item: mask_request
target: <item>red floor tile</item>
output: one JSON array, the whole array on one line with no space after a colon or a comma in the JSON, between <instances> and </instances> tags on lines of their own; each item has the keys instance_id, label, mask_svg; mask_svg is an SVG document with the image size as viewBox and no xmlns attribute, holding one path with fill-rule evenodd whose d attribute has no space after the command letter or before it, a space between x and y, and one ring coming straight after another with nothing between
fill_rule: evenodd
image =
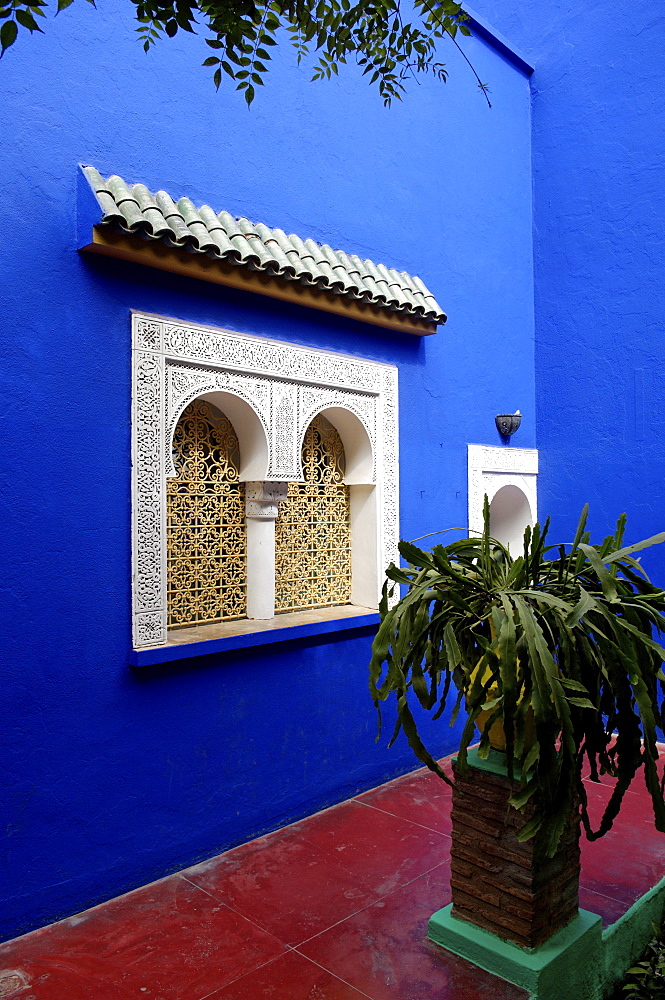
<instances>
[{"instance_id":1,"label":"red floor tile","mask_svg":"<svg viewBox=\"0 0 665 1000\"><path fill-rule=\"evenodd\" d=\"M485 972L427 940L427 925L430 914L450 902L449 865L445 863L385 897L364 910L298 947L298 951L376 1000L526 1000L526 992Z\"/></svg>"},{"instance_id":2,"label":"red floor tile","mask_svg":"<svg viewBox=\"0 0 665 1000\"><path fill-rule=\"evenodd\" d=\"M451 831L451 811L452 789L440 778L427 769L421 769L412 775L408 775L356 797L356 801L417 824L441 834L449 835Z\"/></svg>"},{"instance_id":3,"label":"red floor tile","mask_svg":"<svg viewBox=\"0 0 665 1000\"><path fill-rule=\"evenodd\" d=\"M299 832L305 839L335 857L353 879L377 894L387 893L440 864L449 856L450 838L363 804L354 799L315 816L298 825Z\"/></svg>"},{"instance_id":4,"label":"red floor tile","mask_svg":"<svg viewBox=\"0 0 665 1000\"><path fill-rule=\"evenodd\" d=\"M297 953L290 952L223 989L211 995L207 1000L366 1000L366 995Z\"/></svg>"},{"instance_id":5,"label":"red floor tile","mask_svg":"<svg viewBox=\"0 0 665 1000\"><path fill-rule=\"evenodd\" d=\"M643 774L639 771L628 791L634 793L648 795L645 788ZM659 756L658 769L661 777L665 766L665 744L657 744L659 751ZM607 774L599 775L599 783L613 787L617 779ZM589 771L588 762L585 761L583 774L590 787L598 783L592 782L588 773Z\"/></svg>"},{"instance_id":6,"label":"red floor tile","mask_svg":"<svg viewBox=\"0 0 665 1000\"><path fill-rule=\"evenodd\" d=\"M622 833L620 829L614 830L599 841L593 842L582 841L582 870L580 882L586 888L624 903L628 907L661 880L665 871L665 844L658 850L653 850L653 844L641 844L628 825L628 831Z\"/></svg>"},{"instance_id":7,"label":"red floor tile","mask_svg":"<svg viewBox=\"0 0 665 1000\"><path fill-rule=\"evenodd\" d=\"M628 818L632 824L638 816L640 822L645 821L652 829L655 836L660 837L654 826L654 814L650 796L644 782L643 773L638 773L629 787L621 804L619 818ZM588 805L592 823L598 825L616 784L616 780L608 775L603 775L599 782L594 782L587 778L584 783L588 798Z\"/></svg>"},{"instance_id":8,"label":"red floor tile","mask_svg":"<svg viewBox=\"0 0 665 1000\"><path fill-rule=\"evenodd\" d=\"M627 794L611 830L598 840L590 842L582 835L581 843L582 863L581 886L622 903L625 910L642 895L658 883L665 873L665 835L655 829L652 805L647 792L640 783L633 786L636 790ZM598 827L604 807L611 794L611 787L605 784L588 783L589 810L594 830Z\"/></svg>"},{"instance_id":9,"label":"red floor tile","mask_svg":"<svg viewBox=\"0 0 665 1000\"><path fill-rule=\"evenodd\" d=\"M604 928L616 922L628 909L628 904L595 892L580 885L579 898L579 907L601 916Z\"/></svg>"},{"instance_id":10,"label":"red floor tile","mask_svg":"<svg viewBox=\"0 0 665 1000\"><path fill-rule=\"evenodd\" d=\"M359 879L352 878L341 860L302 838L293 826L244 846L182 873L195 884L249 918L287 944L295 944L317 933L372 902L377 898Z\"/></svg>"},{"instance_id":11,"label":"red floor tile","mask_svg":"<svg viewBox=\"0 0 665 1000\"><path fill-rule=\"evenodd\" d=\"M68 919L0 946L0 968L21 970L31 989L18 995L24 1000L113 1000L199 1000L285 952L281 942L180 877L173 876Z\"/></svg>"}]
</instances>

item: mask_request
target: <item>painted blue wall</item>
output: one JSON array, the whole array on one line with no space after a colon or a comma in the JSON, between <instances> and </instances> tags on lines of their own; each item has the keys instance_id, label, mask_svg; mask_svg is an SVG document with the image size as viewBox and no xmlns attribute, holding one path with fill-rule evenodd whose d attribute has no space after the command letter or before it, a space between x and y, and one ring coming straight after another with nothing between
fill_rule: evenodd
<instances>
[{"instance_id":1,"label":"painted blue wall","mask_svg":"<svg viewBox=\"0 0 665 1000\"><path fill-rule=\"evenodd\" d=\"M390 751L374 742L375 716L365 685L371 635L365 631L135 673L126 665L130 641L130 308L145 310L399 365L401 437L401 524L404 537L466 523L466 443L498 444L493 415L518 408L525 414L518 445L535 446L529 84L526 74L483 40L467 45L482 77L492 80L494 107L490 112L454 49L446 54L454 71L446 88L426 79L390 111L354 72L328 84L309 85L307 72L281 58L251 111L225 86L217 95L201 62L206 53L201 39L177 39L144 56L136 41L128 7L115 0L97 10L84 3L63 13L42 36L20 41L2 60L6 141L0 150L0 208L2 305L0 387L5 448L0 477L4 600L1 743L5 765L2 855L4 898L0 935L7 937L137 886L409 770L416 764L403 741ZM421 275L451 317L445 329L424 340L118 262L79 256L75 240L75 194L79 162L283 228ZM439 753L453 749L455 736L442 724L425 730Z\"/></svg>"},{"instance_id":2,"label":"painted blue wall","mask_svg":"<svg viewBox=\"0 0 665 1000\"><path fill-rule=\"evenodd\" d=\"M583 0L514 0L474 0L474 6L526 53L536 67L532 79L536 316L537 428L541 456L540 509L552 513L556 539L570 538L583 503L589 501L594 538L607 534L621 511L627 511L630 541L664 530L663 483L665 479L665 266L663 250L665 215L665 95L661 84L665 68L665 6L652 0L635 0L619 19L617 5ZM665 550L653 550L644 557L654 577L665 584Z\"/></svg>"}]
</instances>

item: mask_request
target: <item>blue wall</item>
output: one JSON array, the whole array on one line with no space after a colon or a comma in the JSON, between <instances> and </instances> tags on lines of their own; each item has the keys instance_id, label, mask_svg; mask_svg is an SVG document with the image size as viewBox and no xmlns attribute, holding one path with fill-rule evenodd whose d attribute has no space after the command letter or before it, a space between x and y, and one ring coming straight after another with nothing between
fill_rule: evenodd
<instances>
[{"instance_id":1,"label":"blue wall","mask_svg":"<svg viewBox=\"0 0 665 1000\"><path fill-rule=\"evenodd\" d=\"M619 19L614 4L532 0L474 0L474 7L528 54L535 66L532 82L536 323L537 428L541 456L540 509L553 514L553 537L570 538L583 503L589 501L594 537L606 535L621 511L626 511L631 541L664 530L665 432L665 267L662 242L665 223L665 97L661 83L665 66L665 6L652 0L635 0ZM644 557L655 579L665 582L665 550L653 550Z\"/></svg>"},{"instance_id":2,"label":"blue wall","mask_svg":"<svg viewBox=\"0 0 665 1000\"><path fill-rule=\"evenodd\" d=\"M489 43L474 38L467 47L482 77L491 81L494 107L490 112L454 49L446 53L454 71L446 88L426 79L390 111L354 72L328 84L309 85L308 73L281 59L250 112L227 86L217 94L200 63L206 54L201 39L177 39L144 56L136 41L128 7L117 0L97 10L84 3L63 13L42 36L21 40L1 61L7 141L0 150L0 206L3 364L0 369L5 456L0 471L0 514L4 538L2 671L4 787L2 859L4 895L0 935L7 937L120 893L409 770L416 764L403 741L389 751L374 742L375 715L365 687L370 633L278 645L263 651L206 658L180 667L133 673L128 666L130 593L130 308L139 309L394 363L400 367L401 525L405 538L466 522L466 443L498 444L493 415L520 408L525 417L516 445L535 446L529 84L527 76ZM446 328L424 340L110 260L84 258L75 252L75 194L79 162L259 220L421 275L450 316ZM442 724L426 730L439 753L453 749L455 736Z\"/></svg>"}]
</instances>

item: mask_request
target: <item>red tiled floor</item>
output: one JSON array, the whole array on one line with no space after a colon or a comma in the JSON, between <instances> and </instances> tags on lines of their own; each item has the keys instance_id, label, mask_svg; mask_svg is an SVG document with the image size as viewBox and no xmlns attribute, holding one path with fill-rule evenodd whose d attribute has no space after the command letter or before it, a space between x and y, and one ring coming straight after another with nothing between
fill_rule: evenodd
<instances>
[{"instance_id":1,"label":"red tiled floor","mask_svg":"<svg viewBox=\"0 0 665 1000\"><path fill-rule=\"evenodd\" d=\"M451 831L451 807L452 789L440 778L427 769L422 769L413 774L405 776L397 782L387 784L356 797L356 801L418 824L438 833L449 835Z\"/></svg>"},{"instance_id":2,"label":"red tiled floor","mask_svg":"<svg viewBox=\"0 0 665 1000\"><path fill-rule=\"evenodd\" d=\"M361 879L352 877L339 859L301 837L298 828L291 827L238 848L182 873L188 879L222 902L227 904L273 934L286 944L295 944L319 932L375 900L378 894L371 892Z\"/></svg>"},{"instance_id":3,"label":"red tiled floor","mask_svg":"<svg viewBox=\"0 0 665 1000\"><path fill-rule=\"evenodd\" d=\"M441 863L449 856L450 838L356 801L352 800L314 816L296 825L299 835L336 858L352 879L378 894L390 892Z\"/></svg>"},{"instance_id":4,"label":"red tiled floor","mask_svg":"<svg viewBox=\"0 0 665 1000\"><path fill-rule=\"evenodd\" d=\"M171 877L0 947L0 969L16 970L29 984L16 995L27 1000L316 1000L521 1000L526 994L427 941L427 917L449 901L450 799L448 786L423 769ZM640 895L657 883L665 870L665 836L655 831L649 798L638 782L629 793L612 832L598 842L582 844L581 906L601 915L606 926L617 920ZM588 782L592 815L596 823L612 788Z\"/></svg>"},{"instance_id":5,"label":"red tiled floor","mask_svg":"<svg viewBox=\"0 0 665 1000\"><path fill-rule=\"evenodd\" d=\"M210 996L208 1000L284 1000L366 1000L367 995L362 993L310 960L295 952L290 952Z\"/></svg>"},{"instance_id":6,"label":"red tiled floor","mask_svg":"<svg viewBox=\"0 0 665 1000\"><path fill-rule=\"evenodd\" d=\"M655 829L652 805L641 776L638 776L625 797L611 830L598 840L588 842L583 835L581 842L582 864L581 887L619 902L625 910L642 895L655 885L665 874L665 835ZM611 795L612 785L587 782L587 790L592 827L597 830L605 806Z\"/></svg>"},{"instance_id":7,"label":"red tiled floor","mask_svg":"<svg viewBox=\"0 0 665 1000\"><path fill-rule=\"evenodd\" d=\"M198 1000L286 952L281 942L177 875L0 946L0 969L20 969L30 984L30 995L39 1000Z\"/></svg>"},{"instance_id":8,"label":"red tiled floor","mask_svg":"<svg viewBox=\"0 0 665 1000\"><path fill-rule=\"evenodd\" d=\"M461 1000L466 997L487 1000L522 1000L528 994L427 941L427 922L432 912L450 902L449 863L444 863L339 924L300 946L298 951L340 976L375 1000Z\"/></svg>"}]
</instances>

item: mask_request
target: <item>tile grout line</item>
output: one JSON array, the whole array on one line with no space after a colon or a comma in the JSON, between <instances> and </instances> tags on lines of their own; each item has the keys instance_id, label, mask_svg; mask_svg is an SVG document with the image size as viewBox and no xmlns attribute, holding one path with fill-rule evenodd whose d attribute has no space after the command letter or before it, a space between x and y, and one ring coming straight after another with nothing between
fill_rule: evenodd
<instances>
[{"instance_id":1,"label":"tile grout line","mask_svg":"<svg viewBox=\"0 0 665 1000\"><path fill-rule=\"evenodd\" d=\"M376 899L345 917L344 917L308 938L304 939L297 944L292 946L292 950L297 951L301 947L317 938L375 905L386 900L391 895L405 888L439 868L444 866L450 862L446 860L397 887L386 893L380 895Z\"/></svg>"},{"instance_id":2,"label":"tile grout line","mask_svg":"<svg viewBox=\"0 0 665 1000\"><path fill-rule=\"evenodd\" d=\"M298 951L297 948L289 946L288 951L296 955L305 961L315 966L356 991L360 997L364 997L368 1000L377 1000L371 996L316 961ZM230 982L197 1000L214 1000L215 994L226 989L230 986L238 983L260 969L264 968L284 957L287 952L283 955L277 956L262 965Z\"/></svg>"},{"instance_id":3,"label":"tile grout line","mask_svg":"<svg viewBox=\"0 0 665 1000\"><path fill-rule=\"evenodd\" d=\"M443 833L433 828L390 812L377 806L354 799L353 801L357 801L359 805L382 813L391 817L402 821L408 823L421 829L425 829L449 840L451 840L450 834Z\"/></svg>"},{"instance_id":4,"label":"tile grout line","mask_svg":"<svg viewBox=\"0 0 665 1000\"><path fill-rule=\"evenodd\" d=\"M252 918L248 917L240 910L228 903L225 903L212 893L199 886L195 886L199 889L216 902L227 907L230 910L254 925L254 926L268 934L290 951L295 951L304 944L362 912L391 894L392 893L379 894L369 902L329 925L325 927L319 932L299 941L293 945L289 944ZM396 887L392 892L402 888L410 883L413 879L401 886ZM424 875L434 870L434 868L422 873ZM440 864L445 864L445 861ZM422 876L415 876L417 878ZM191 880L185 879L189 882ZM196 883L189 884L196 885ZM273 961L274 959L268 960Z\"/></svg>"},{"instance_id":5,"label":"tile grout line","mask_svg":"<svg viewBox=\"0 0 665 1000\"><path fill-rule=\"evenodd\" d=\"M267 961L244 973L240 976L230 981L223 986L217 988L211 992L195 1000L208 1000L213 997L218 993L237 983L260 970L265 968L282 958L290 952L295 952L295 949L290 946L285 946L287 950L280 955L275 956ZM189 1000L194 1000L194 998L189 998Z\"/></svg>"},{"instance_id":6,"label":"tile grout line","mask_svg":"<svg viewBox=\"0 0 665 1000\"><path fill-rule=\"evenodd\" d=\"M266 927L258 923L254 918L249 916L241 910L215 895L210 891L193 882L185 876L181 875L182 879L199 890L219 905L223 906L251 924L258 929L267 934L286 949L293 950L293 946L284 941L273 932Z\"/></svg>"},{"instance_id":7,"label":"tile grout line","mask_svg":"<svg viewBox=\"0 0 665 1000\"><path fill-rule=\"evenodd\" d=\"M606 899L619 904L621 906L625 906L625 901L623 901L607 894L591 888L590 886L585 885L584 886L580 880L579 887L581 889L585 889L590 892L594 893L594 895L600 896L604 899Z\"/></svg>"},{"instance_id":8,"label":"tile grout line","mask_svg":"<svg viewBox=\"0 0 665 1000\"><path fill-rule=\"evenodd\" d=\"M282 954L274 956L233 980L205 995L196 1000L208 1000L208 998L214 998L215 994L276 961L291 952L295 952L295 947L283 941L273 933L236 908L223 901L182 874L178 876L201 892L216 903L225 907L271 937L285 948Z\"/></svg>"},{"instance_id":9,"label":"tile grout line","mask_svg":"<svg viewBox=\"0 0 665 1000\"><path fill-rule=\"evenodd\" d=\"M344 979L340 976L310 957L303 954L294 948L295 953L301 957L334 977L338 980L357 992L361 997L365 997L369 1000L377 1000L377 998L373 997Z\"/></svg>"}]
</instances>

